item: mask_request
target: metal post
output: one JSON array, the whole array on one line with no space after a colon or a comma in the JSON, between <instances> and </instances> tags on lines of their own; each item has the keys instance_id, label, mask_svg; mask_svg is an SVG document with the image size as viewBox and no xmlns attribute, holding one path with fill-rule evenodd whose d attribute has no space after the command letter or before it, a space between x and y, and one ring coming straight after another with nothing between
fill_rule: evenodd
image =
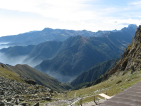
<instances>
[{"instance_id":1,"label":"metal post","mask_svg":"<svg viewBox=\"0 0 141 106\"><path fill-rule=\"evenodd\" d=\"M98 105L96 101L96 96L94 96L94 102L97 106Z\"/></svg>"},{"instance_id":2,"label":"metal post","mask_svg":"<svg viewBox=\"0 0 141 106\"><path fill-rule=\"evenodd\" d=\"M96 99L94 95L94 101L95 103L96 101L95 98Z\"/></svg>"},{"instance_id":3,"label":"metal post","mask_svg":"<svg viewBox=\"0 0 141 106\"><path fill-rule=\"evenodd\" d=\"M80 106L82 106L82 99L80 99L79 104L80 102Z\"/></svg>"}]
</instances>

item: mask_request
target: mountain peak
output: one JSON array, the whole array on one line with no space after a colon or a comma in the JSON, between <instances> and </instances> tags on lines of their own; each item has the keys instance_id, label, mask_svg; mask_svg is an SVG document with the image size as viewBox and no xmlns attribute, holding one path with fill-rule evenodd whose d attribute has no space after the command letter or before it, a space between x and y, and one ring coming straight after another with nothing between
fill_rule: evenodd
<instances>
[{"instance_id":1,"label":"mountain peak","mask_svg":"<svg viewBox=\"0 0 141 106\"><path fill-rule=\"evenodd\" d=\"M128 24L128 28L132 28L136 29L137 27L138 26L134 24L130 24L129 26Z\"/></svg>"}]
</instances>

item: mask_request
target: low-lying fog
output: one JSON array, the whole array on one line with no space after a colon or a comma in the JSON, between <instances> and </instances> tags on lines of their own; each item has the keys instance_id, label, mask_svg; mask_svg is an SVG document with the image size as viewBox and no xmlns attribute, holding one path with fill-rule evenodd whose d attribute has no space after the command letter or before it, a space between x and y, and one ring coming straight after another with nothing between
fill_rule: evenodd
<instances>
[{"instance_id":1,"label":"low-lying fog","mask_svg":"<svg viewBox=\"0 0 141 106\"><path fill-rule=\"evenodd\" d=\"M10 46L9 44L8 46L9 42L0 42L0 49L7 48Z\"/></svg>"},{"instance_id":2,"label":"low-lying fog","mask_svg":"<svg viewBox=\"0 0 141 106\"><path fill-rule=\"evenodd\" d=\"M9 56L1 52L0 53L0 63L8 64L14 66L18 64L27 64L32 67L34 67L42 62L42 60L35 61L34 58L29 57L28 55L17 56L11 57L13 56ZM69 76L65 76L58 73L53 73L50 71L51 72L47 72L47 74L57 79L62 82L67 83L69 81L70 81L76 77L73 77L73 78ZM5 48L7 48L11 46L6 42L0 42L0 49Z\"/></svg>"},{"instance_id":3,"label":"low-lying fog","mask_svg":"<svg viewBox=\"0 0 141 106\"><path fill-rule=\"evenodd\" d=\"M57 72L48 71L45 73L52 77L57 79L58 80L63 83L68 83L74 80L77 76L72 76L74 77L71 76L63 75Z\"/></svg>"},{"instance_id":4,"label":"low-lying fog","mask_svg":"<svg viewBox=\"0 0 141 106\"><path fill-rule=\"evenodd\" d=\"M3 53L0 52L0 58L1 56L0 61L2 63L7 64L15 66L17 64L27 64L32 67L36 67L35 66L41 63L41 61L33 61L33 58L29 58L29 56L22 56L12 57L8 56Z\"/></svg>"},{"instance_id":5,"label":"low-lying fog","mask_svg":"<svg viewBox=\"0 0 141 106\"><path fill-rule=\"evenodd\" d=\"M30 58L30 57L26 55L27 56L23 56L11 57L1 52L0 53L0 62L6 64L13 65L13 66L17 64L27 64L32 67L34 67L42 62L40 61L42 60L38 61L33 61L33 58ZM10 47L9 42L0 42L0 49L6 48Z\"/></svg>"}]
</instances>

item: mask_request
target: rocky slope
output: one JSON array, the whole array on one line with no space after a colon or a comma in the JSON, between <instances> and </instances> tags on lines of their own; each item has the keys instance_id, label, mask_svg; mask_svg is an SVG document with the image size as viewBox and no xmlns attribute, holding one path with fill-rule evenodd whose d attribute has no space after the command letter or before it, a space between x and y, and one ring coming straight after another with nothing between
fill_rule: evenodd
<instances>
[{"instance_id":1,"label":"rocky slope","mask_svg":"<svg viewBox=\"0 0 141 106\"><path fill-rule=\"evenodd\" d=\"M136 32L136 35L132 42L132 44L127 47L129 48L127 48L119 62L117 63L116 67L112 70L111 71L111 72L124 71L125 71L125 72L130 70L130 71L134 72L135 71L140 71L141 67L141 62L140 64L141 60L141 27L140 25Z\"/></svg>"},{"instance_id":2,"label":"rocky slope","mask_svg":"<svg viewBox=\"0 0 141 106\"><path fill-rule=\"evenodd\" d=\"M56 93L52 90L46 87L40 85L34 84L33 86L33 83L29 84L30 83L26 83L24 79L20 77L20 75L14 72L12 72L6 69L2 63L0 66L0 106L12 106L16 105L21 106L28 106L31 101L33 102L31 103L37 103L39 101L51 101L52 95L55 95L57 92Z\"/></svg>"},{"instance_id":3,"label":"rocky slope","mask_svg":"<svg viewBox=\"0 0 141 106\"><path fill-rule=\"evenodd\" d=\"M140 54L141 50L141 27L140 25L138 29L137 29L135 38L133 40L131 45L128 45L128 48L127 48L119 62L117 63L116 67L112 69L109 73L114 73L120 71L124 71L124 72L128 71L132 71L132 72L136 71L140 71L141 67L141 62L140 64L141 60L141 52Z\"/></svg>"}]
</instances>

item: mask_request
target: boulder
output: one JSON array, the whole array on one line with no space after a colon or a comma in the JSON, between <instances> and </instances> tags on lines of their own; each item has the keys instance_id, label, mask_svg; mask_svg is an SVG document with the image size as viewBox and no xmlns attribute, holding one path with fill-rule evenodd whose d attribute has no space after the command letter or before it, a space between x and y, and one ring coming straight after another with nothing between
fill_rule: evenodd
<instances>
[{"instance_id":1,"label":"boulder","mask_svg":"<svg viewBox=\"0 0 141 106\"><path fill-rule=\"evenodd\" d=\"M36 85L36 81L31 79L25 79L24 81L29 84L34 85Z\"/></svg>"}]
</instances>

